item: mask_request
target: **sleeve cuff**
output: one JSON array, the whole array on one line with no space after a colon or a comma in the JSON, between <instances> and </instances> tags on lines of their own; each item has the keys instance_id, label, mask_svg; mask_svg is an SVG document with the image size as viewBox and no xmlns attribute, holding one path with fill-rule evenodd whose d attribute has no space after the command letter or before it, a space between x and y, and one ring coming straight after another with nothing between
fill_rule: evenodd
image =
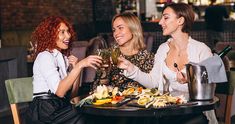
<instances>
[{"instance_id":1,"label":"sleeve cuff","mask_svg":"<svg viewBox=\"0 0 235 124\"><path fill-rule=\"evenodd\" d=\"M130 72L129 72L125 70L124 69L123 75L131 79L134 79L136 77L137 71L140 69L136 66L134 66L133 70Z\"/></svg>"}]
</instances>

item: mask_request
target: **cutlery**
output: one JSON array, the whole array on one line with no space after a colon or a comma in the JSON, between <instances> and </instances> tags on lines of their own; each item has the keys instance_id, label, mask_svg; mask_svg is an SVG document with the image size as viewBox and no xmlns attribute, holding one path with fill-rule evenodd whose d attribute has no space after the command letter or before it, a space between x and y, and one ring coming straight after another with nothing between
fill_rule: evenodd
<instances>
[{"instance_id":1,"label":"cutlery","mask_svg":"<svg viewBox=\"0 0 235 124\"><path fill-rule=\"evenodd\" d=\"M179 71L180 71L178 67L177 63L174 63L174 67Z\"/></svg>"},{"instance_id":2,"label":"cutlery","mask_svg":"<svg viewBox=\"0 0 235 124\"><path fill-rule=\"evenodd\" d=\"M178 67L177 63L174 63L174 66L177 70L179 72L182 74L183 78L185 77L184 74L181 73Z\"/></svg>"}]
</instances>

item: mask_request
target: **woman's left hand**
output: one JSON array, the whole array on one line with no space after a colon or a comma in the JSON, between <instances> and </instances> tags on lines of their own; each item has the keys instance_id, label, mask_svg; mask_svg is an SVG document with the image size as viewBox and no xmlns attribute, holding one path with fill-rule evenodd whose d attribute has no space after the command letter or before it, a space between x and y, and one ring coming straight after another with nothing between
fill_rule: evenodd
<instances>
[{"instance_id":1,"label":"woman's left hand","mask_svg":"<svg viewBox=\"0 0 235 124\"><path fill-rule=\"evenodd\" d=\"M177 70L177 74L176 77L178 82L182 84L183 84L187 83L187 79L186 74L185 76L182 72L178 71Z\"/></svg>"},{"instance_id":2,"label":"woman's left hand","mask_svg":"<svg viewBox=\"0 0 235 124\"><path fill-rule=\"evenodd\" d=\"M131 62L124 58L125 57L120 56L118 59L118 68L123 69L128 71L126 72L132 72L134 67L134 66Z\"/></svg>"},{"instance_id":3,"label":"woman's left hand","mask_svg":"<svg viewBox=\"0 0 235 124\"><path fill-rule=\"evenodd\" d=\"M78 60L78 58L73 55L70 55L68 58L69 64L73 65L71 66L73 67L77 64Z\"/></svg>"}]
</instances>

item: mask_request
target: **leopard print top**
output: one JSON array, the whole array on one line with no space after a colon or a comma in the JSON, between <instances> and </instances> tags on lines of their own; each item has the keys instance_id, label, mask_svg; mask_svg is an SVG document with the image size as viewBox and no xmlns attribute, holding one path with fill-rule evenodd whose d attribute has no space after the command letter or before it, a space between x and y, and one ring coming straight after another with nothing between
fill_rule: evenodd
<instances>
[{"instance_id":1,"label":"leopard print top","mask_svg":"<svg viewBox=\"0 0 235 124\"><path fill-rule=\"evenodd\" d=\"M154 54L149 52L146 50L141 50L136 54L131 56L127 56L123 55L124 57L136 66L140 68L140 70L144 72L149 73L153 67L154 61ZM121 89L125 89L129 87L136 87L143 86L137 82L133 80L128 78L121 74L122 70L114 66L113 65L109 76L109 81L108 85L119 87ZM95 82L94 80L92 90L96 90L95 89L99 84L100 86L100 80L99 76L96 75Z\"/></svg>"}]
</instances>

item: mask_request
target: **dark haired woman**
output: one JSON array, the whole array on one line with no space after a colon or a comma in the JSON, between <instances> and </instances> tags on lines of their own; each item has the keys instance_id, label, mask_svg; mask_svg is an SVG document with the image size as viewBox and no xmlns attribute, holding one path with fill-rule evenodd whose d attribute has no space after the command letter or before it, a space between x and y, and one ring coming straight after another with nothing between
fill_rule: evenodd
<instances>
[{"instance_id":1,"label":"dark haired woman","mask_svg":"<svg viewBox=\"0 0 235 124\"><path fill-rule=\"evenodd\" d=\"M165 43L161 44L157 51L155 55L154 67L150 73L143 73L140 69L124 58L120 58L120 62L119 67L125 70L124 74L128 77L139 82L144 86L149 88L153 88L157 87L161 91L168 91L172 93L180 93L186 97L188 96L188 87L185 73L186 73L185 63L193 62L197 63L206 59L212 56L210 48L203 43L192 39L189 35L189 31L194 21L194 13L192 9L188 4L182 3L173 3L165 6L163 10L162 17L159 23L162 27L164 37L165 36L171 36ZM207 118L202 114L203 113L187 115L179 116L174 118L170 117L159 120L164 123L179 123L183 124L188 123L198 123L202 124L207 123L207 119L208 119L211 124L216 124L217 122L214 111L205 112Z\"/></svg>"}]
</instances>

